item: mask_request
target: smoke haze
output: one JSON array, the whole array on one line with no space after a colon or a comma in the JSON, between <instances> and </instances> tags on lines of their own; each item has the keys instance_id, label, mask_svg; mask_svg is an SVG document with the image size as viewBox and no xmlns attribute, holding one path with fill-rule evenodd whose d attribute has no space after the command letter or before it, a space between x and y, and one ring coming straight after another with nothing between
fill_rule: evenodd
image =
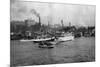
<instances>
[{"instance_id":1,"label":"smoke haze","mask_svg":"<svg viewBox=\"0 0 100 67\"><path fill-rule=\"evenodd\" d=\"M28 19L30 18L35 20L38 21L37 17L40 16L41 18L41 22L44 24L48 24L49 21L51 25L52 24L61 24L61 20L63 20L64 25L68 25L70 21L72 25L76 25L87 26L94 26L95 24L95 6L85 5L79 5L65 4L49 3L32 2L25 1L11 0L11 13L10 17L11 15L11 20L23 20Z\"/></svg>"}]
</instances>

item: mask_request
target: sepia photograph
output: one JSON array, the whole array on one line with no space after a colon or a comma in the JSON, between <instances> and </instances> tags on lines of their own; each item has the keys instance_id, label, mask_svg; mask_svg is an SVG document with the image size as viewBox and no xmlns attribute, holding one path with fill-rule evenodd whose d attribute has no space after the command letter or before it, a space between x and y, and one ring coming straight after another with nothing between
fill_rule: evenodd
<instances>
[{"instance_id":1,"label":"sepia photograph","mask_svg":"<svg viewBox=\"0 0 100 67\"><path fill-rule=\"evenodd\" d=\"M46 2L42 2L17 0L10 0L10 66L13 67L19 66L42 65L55 64L74 63L93 62L95 62L95 26L96 20L95 22L96 7L95 5L91 5L75 4L64 3Z\"/></svg>"}]
</instances>

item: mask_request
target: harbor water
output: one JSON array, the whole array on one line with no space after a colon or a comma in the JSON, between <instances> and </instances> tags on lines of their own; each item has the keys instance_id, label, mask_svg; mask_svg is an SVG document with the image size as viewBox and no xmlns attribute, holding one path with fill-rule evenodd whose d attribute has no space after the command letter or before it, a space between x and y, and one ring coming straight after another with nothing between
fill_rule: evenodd
<instances>
[{"instance_id":1,"label":"harbor water","mask_svg":"<svg viewBox=\"0 0 100 67\"><path fill-rule=\"evenodd\" d=\"M34 65L49 64L64 63L69 63L82 62L86 62L95 61L95 37L81 37L79 38L75 38L73 41L61 42L57 44L56 45L54 48L40 48L39 49L38 44L31 42L21 42L17 40L11 40L11 65L23 66L26 65Z\"/></svg>"}]
</instances>

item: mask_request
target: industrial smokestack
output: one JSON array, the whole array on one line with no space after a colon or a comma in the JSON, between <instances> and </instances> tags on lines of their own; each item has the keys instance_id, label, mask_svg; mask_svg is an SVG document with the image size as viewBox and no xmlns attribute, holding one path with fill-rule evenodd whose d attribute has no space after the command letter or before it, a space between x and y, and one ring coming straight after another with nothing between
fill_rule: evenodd
<instances>
[{"instance_id":1,"label":"industrial smokestack","mask_svg":"<svg viewBox=\"0 0 100 67\"><path fill-rule=\"evenodd\" d=\"M69 27L71 27L71 22L69 22Z\"/></svg>"},{"instance_id":2,"label":"industrial smokestack","mask_svg":"<svg viewBox=\"0 0 100 67\"><path fill-rule=\"evenodd\" d=\"M63 22L63 20L61 20L62 28L64 27Z\"/></svg>"},{"instance_id":3,"label":"industrial smokestack","mask_svg":"<svg viewBox=\"0 0 100 67\"><path fill-rule=\"evenodd\" d=\"M39 15L39 24L41 27L41 20Z\"/></svg>"}]
</instances>

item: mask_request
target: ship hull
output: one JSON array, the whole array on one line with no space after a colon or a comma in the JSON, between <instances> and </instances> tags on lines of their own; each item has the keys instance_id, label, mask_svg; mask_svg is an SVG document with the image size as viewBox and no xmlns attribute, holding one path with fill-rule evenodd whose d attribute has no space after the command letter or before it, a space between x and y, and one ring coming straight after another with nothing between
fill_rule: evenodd
<instances>
[{"instance_id":1,"label":"ship hull","mask_svg":"<svg viewBox=\"0 0 100 67\"><path fill-rule=\"evenodd\" d=\"M74 40L74 36L65 36L64 37L60 37L59 36L58 41L67 41Z\"/></svg>"}]
</instances>

